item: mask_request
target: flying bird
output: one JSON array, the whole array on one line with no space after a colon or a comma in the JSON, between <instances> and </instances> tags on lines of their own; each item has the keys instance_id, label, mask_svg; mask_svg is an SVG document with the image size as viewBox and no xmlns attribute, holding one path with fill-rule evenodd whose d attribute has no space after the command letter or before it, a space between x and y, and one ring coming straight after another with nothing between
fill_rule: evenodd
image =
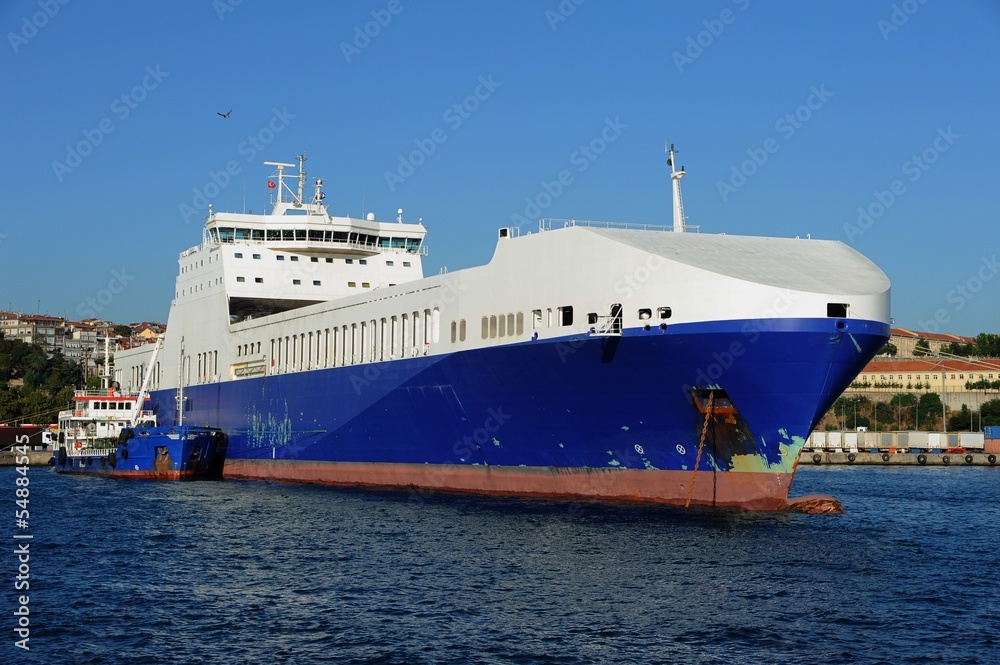
<instances>
[{"instance_id":1,"label":"flying bird","mask_svg":"<svg viewBox=\"0 0 1000 665\"><path fill-rule=\"evenodd\" d=\"M216 114L224 118L229 118L230 114L231 114L232 110L231 110L224 114L219 112Z\"/></svg>"}]
</instances>

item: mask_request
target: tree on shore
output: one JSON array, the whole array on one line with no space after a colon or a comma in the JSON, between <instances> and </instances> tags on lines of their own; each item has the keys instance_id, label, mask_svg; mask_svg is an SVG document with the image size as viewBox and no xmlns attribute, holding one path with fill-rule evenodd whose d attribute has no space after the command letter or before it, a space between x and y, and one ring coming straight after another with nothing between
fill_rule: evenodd
<instances>
[{"instance_id":1,"label":"tree on shore","mask_svg":"<svg viewBox=\"0 0 1000 665\"><path fill-rule=\"evenodd\" d=\"M78 363L67 359L57 350L50 356L39 346L27 344L19 340L0 340L0 423L22 421L43 424L55 422L59 410L67 408L71 401L75 387L83 384L83 372Z\"/></svg>"}]
</instances>

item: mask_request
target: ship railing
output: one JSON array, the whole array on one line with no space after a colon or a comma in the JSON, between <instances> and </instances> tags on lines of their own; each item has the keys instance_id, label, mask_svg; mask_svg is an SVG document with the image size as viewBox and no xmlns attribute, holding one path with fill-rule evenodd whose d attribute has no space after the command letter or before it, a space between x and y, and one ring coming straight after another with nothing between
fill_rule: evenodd
<instances>
[{"instance_id":1,"label":"ship railing","mask_svg":"<svg viewBox=\"0 0 1000 665\"><path fill-rule=\"evenodd\" d=\"M73 450L67 449L67 455L75 457L103 457L118 450L116 444L115 446L74 449Z\"/></svg>"},{"instance_id":2,"label":"ship railing","mask_svg":"<svg viewBox=\"0 0 1000 665\"><path fill-rule=\"evenodd\" d=\"M539 221L539 232L575 226L596 228L663 231L673 231L673 226L620 222L565 219L544 218ZM684 231L700 232L700 226L690 225L684 225Z\"/></svg>"},{"instance_id":3,"label":"ship railing","mask_svg":"<svg viewBox=\"0 0 1000 665\"><path fill-rule=\"evenodd\" d=\"M139 395L135 392L112 389L101 389L99 390L76 390L74 393L74 397L92 397L96 398L107 397L136 397Z\"/></svg>"},{"instance_id":4,"label":"ship railing","mask_svg":"<svg viewBox=\"0 0 1000 665\"><path fill-rule=\"evenodd\" d=\"M622 321L621 316L605 315L598 315L596 324L590 328L591 334L597 336L622 336Z\"/></svg>"}]
</instances>

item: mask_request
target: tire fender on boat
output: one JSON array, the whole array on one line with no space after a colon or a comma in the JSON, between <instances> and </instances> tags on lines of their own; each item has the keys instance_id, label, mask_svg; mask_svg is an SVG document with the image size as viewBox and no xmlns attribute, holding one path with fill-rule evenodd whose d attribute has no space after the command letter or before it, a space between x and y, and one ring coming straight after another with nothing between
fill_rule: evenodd
<instances>
[{"instance_id":1,"label":"tire fender on boat","mask_svg":"<svg viewBox=\"0 0 1000 665\"><path fill-rule=\"evenodd\" d=\"M920 454L917 456L917 460L920 465L924 465L926 464L927 458L925 454Z\"/></svg>"},{"instance_id":2,"label":"tire fender on boat","mask_svg":"<svg viewBox=\"0 0 1000 665\"><path fill-rule=\"evenodd\" d=\"M950 464L950 456L948 455L943 455L942 458L942 462L945 466Z\"/></svg>"},{"instance_id":3,"label":"tire fender on boat","mask_svg":"<svg viewBox=\"0 0 1000 665\"><path fill-rule=\"evenodd\" d=\"M995 454L992 454L988 455L987 459L990 465L994 465L996 462L996 456Z\"/></svg>"},{"instance_id":4,"label":"tire fender on boat","mask_svg":"<svg viewBox=\"0 0 1000 665\"><path fill-rule=\"evenodd\" d=\"M969 454L968 454L964 457L964 461L968 464L972 464L973 462L973 455Z\"/></svg>"},{"instance_id":5,"label":"tire fender on boat","mask_svg":"<svg viewBox=\"0 0 1000 665\"><path fill-rule=\"evenodd\" d=\"M888 453L883 453L882 455L882 459L884 462L888 462L890 459L890 454Z\"/></svg>"},{"instance_id":6,"label":"tire fender on boat","mask_svg":"<svg viewBox=\"0 0 1000 665\"><path fill-rule=\"evenodd\" d=\"M65 446L60 446L57 457L57 459L59 466L65 466L67 455Z\"/></svg>"},{"instance_id":7,"label":"tire fender on boat","mask_svg":"<svg viewBox=\"0 0 1000 665\"><path fill-rule=\"evenodd\" d=\"M820 464L822 460L822 456L819 454L814 454L812 457L814 464Z\"/></svg>"},{"instance_id":8,"label":"tire fender on boat","mask_svg":"<svg viewBox=\"0 0 1000 665\"><path fill-rule=\"evenodd\" d=\"M849 462L853 463L856 459L856 454L852 452L853 453L849 453L847 458Z\"/></svg>"}]
</instances>

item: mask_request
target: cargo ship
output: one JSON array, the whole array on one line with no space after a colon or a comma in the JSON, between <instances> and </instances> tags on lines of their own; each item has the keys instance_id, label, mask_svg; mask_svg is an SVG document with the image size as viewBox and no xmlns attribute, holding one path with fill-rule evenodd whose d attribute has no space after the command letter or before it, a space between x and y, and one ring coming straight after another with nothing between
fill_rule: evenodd
<instances>
[{"instance_id":1,"label":"cargo ship","mask_svg":"<svg viewBox=\"0 0 1000 665\"><path fill-rule=\"evenodd\" d=\"M889 337L890 283L881 269L840 241L702 233L686 223L674 145L666 147L673 200L672 226L543 219L536 230L499 227L493 258L485 265L424 277L425 229L422 221L378 221L371 212L358 218L330 214L320 178L309 198L303 156L294 164L267 162L273 208L265 215L209 211L200 243L181 253L162 358L149 369L150 398L161 423L208 422L229 434L225 477L510 496L784 510L800 452L815 424ZM115 379L126 388L143 382L150 350L139 347L116 354Z\"/></svg>"}]
</instances>

